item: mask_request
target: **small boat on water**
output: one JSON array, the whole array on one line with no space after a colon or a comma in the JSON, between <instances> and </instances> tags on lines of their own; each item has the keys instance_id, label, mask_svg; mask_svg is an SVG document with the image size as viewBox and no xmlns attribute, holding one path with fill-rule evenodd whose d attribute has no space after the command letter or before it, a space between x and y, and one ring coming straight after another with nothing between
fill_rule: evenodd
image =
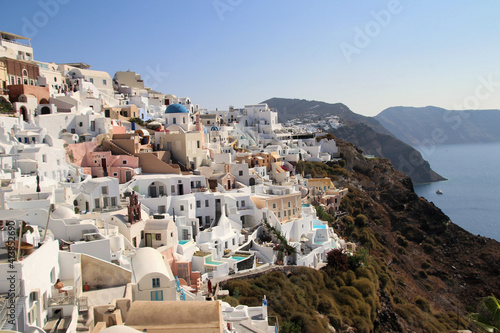
<instances>
[{"instance_id":1,"label":"small boat on water","mask_svg":"<svg viewBox=\"0 0 500 333\"><path fill-rule=\"evenodd\" d=\"M436 191L436 194L438 194L442 195L443 193L443 191L439 189Z\"/></svg>"}]
</instances>

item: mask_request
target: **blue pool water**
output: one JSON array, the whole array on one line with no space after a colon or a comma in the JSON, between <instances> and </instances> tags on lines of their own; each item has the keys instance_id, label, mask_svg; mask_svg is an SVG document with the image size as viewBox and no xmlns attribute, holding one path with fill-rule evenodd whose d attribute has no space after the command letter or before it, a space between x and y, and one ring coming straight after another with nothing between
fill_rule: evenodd
<instances>
[{"instance_id":1,"label":"blue pool water","mask_svg":"<svg viewBox=\"0 0 500 333\"><path fill-rule=\"evenodd\" d=\"M311 205L309 204L302 204L302 207L308 207Z\"/></svg>"},{"instance_id":2,"label":"blue pool water","mask_svg":"<svg viewBox=\"0 0 500 333\"><path fill-rule=\"evenodd\" d=\"M316 229L326 229L326 225L313 225L313 228Z\"/></svg>"},{"instance_id":3,"label":"blue pool water","mask_svg":"<svg viewBox=\"0 0 500 333\"><path fill-rule=\"evenodd\" d=\"M237 260L238 262L243 260L247 258L248 257L233 256L231 256L231 258Z\"/></svg>"},{"instance_id":4,"label":"blue pool water","mask_svg":"<svg viewBox=\"0 0 500 333\"><path fill-rule=\"evenodd\" d=\"M220 265L223 263L221 262L215 262L211 260L206 259L205 264L212 265Z\"/></svg>"},{"instance_id":5,"label":"blue pool water","mask_svg":"<svg viewBox=\"0 0 500 333\"><path fill-rule=\"evenodd\" d=\"M189 240L180 240L177 242L181 245L183 245L189 242Z\"/></svg>"}]
</instances>

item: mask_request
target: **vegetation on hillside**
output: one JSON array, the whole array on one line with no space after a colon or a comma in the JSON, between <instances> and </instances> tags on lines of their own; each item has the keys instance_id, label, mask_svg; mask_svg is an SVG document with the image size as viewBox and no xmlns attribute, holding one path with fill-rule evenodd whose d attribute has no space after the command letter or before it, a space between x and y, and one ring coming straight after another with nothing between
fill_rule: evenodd
<instances>
[{"instance_id":1,"label":"vegetation on hillside","mask_svg":"<svg viewBox=\"0 0 500 333\"><path fill-rule=\"evenodd\" d=\"M0 97L0 113L13 113L14 111L13 105L3 97Z\"/></svg>"},{"instance_id":2,"label":"vegetation on hillside","mask_svg":"<svg viewBox=\"0 0 500 333\"><path fill-rule=\"evenodd\" d=\"M276 316L280 325L280 332L326 332L333 327L339 332L347 331L351 326L358 332L373 332L404 331L409 327L419 332L447 332L466 327L467 323L454 312L442 312L434 309L429 300L422 296L417 296L412 299L405 298L399 291L406 282L389 267L392 260L404 260L406 239L402 236L398 245L400 258L392 257L387 247L380 242L381 236L370 227L380 222L367 215L363 214L368 203L363 192L353 187L349 187L349 191L341 203L341 209L350 214L338 220L320 207L316 207L318 216L329 223L345 239L356 243L358 247L357 251L351 255L339 250L332 250L328 255L328 265L320 270L301 267L295 269L292 274L285 275L281 270L251 278L233 279L228 281L226 286L231 294L223 300L233 304L259 305L264 295L267 296L271 316ZM333 177L341 172L342 167L320 163L299 162L298 169L307 173L315 172L317 176ZM425 280L427 273L423 267L420 275L415 278Z\"/></svg>"}]
</instances>

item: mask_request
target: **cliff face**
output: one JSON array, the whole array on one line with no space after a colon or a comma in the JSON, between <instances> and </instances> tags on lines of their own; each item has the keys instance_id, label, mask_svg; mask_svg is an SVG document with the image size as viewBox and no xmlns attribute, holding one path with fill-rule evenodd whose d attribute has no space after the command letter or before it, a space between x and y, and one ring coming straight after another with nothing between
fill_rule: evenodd
<instances>
[{"instance_id":1,"label":"cliff face","mask_svg":"<svg viewBox=\"0 0 500 333\"><path fill-rule=\"evenodd\" d=\"M309 120L314 121L318 121L328 116L338 116L340 121L344 126L332 131L336 136L345 141L352 142L366 154L374 155L378 157L389 158L397 169L406 173L410 176L415 183L423 183L444 180L444 178L432 170L428 163L417 150L395 137L374 118L360 115L353 112L346 106L340 103L332 104L316 101L280 98L273 98L263 102L268 104L272 108L276 108L281 122L292 119L298 118L305 122Z\"/></svg>"},{"instance_id":2,"label":"cliff face","mask_svg":"<svg viewBox=\"0 0 500 333\"><path fill-rule=\"evenodd\" d=\"M478 110L456 111L448 110L435 107L430 106L421 108L411 107L392 107L383 111L374 118L395 136L399 139L413 146L425 146L443 144L454 144L473 143L496 142L500 141L500 133L497 128L500 124L500 110Z\"/></svg>"},{"instance_id":3,"label":"cliff face","mask_svg":"<svg viewBox=\"0 0 500 333\"><path fill-rule=\"evenodd\" d=\"M343 182L345 186L353 186L360 190L365 203L363 212L369 219L368 227L374 231L378 240L389 252L385 259L391 271L398 281L395 286L394 295L386 295L391 301L386 302L385 309L390 315L394 310L394 296L412 301L419 297L427 299L434 310L446 311L457 311L462 315L473 308L481 297L500 294L500 243L491 239L473 235L454 224L438 207L415 194L411 178L394 169L388 161L380 160L367 160L361 156L351 144L339 143L340 149L346 161L346 168L352 171L350 179Z\"/></svg>"},{"instance_id":4,"label":"cliff face","mask_svg":"<svg viewBox=\"0 0 500 333\"><path fill-rule=\"evenodd\" d=\"M350 122L344 126L331 131L338 137L346 141L351 142L362 150L364 154L390 159L397 170L404 172L416 183L426 183L444 180L446 179L432 170L428 162L424 160L419 151L415 150L414 148L391 135L388 135L377 132L365 124Z\"/></svg>"},{"instance_id":5,"label":"cliff face","mask_svg":"<svg viewBox=\"0 0 500 333\"><path fill-rule=\"evenodd\" d=\"M337 144L345 162L345 169L331 163L301 162L296 166L307 174L313 170L318 177L331 176L337 186L349 187L349 193L342 199L341 209L350 215L337 220L319 208L318 216L329 223L339 235L356 244L358 249L346 269L339 269L332 265L319 270L302 267L287 267L288 272L273 272L228 281L224 284L232 295L225 300L234 304L258 305L265 294L269 298L270 314L278 317L281 325L280 332L353 332L352 327L358 332L449 332L455 329L470 328L465 318L466 313L474 310L481 297L500 294L500 243L491 239L473 235L454 224L437 206L414 193L412 181L407 175L395 169L387 159L366 159L354 145L337 140Z\"/></svg>"}]
</instances>

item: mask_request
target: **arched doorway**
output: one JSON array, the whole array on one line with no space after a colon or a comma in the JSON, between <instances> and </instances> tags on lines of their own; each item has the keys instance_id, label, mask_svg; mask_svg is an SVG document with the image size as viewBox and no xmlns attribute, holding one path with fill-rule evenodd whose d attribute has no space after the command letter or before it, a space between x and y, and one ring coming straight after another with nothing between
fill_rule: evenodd
<instances>
[{"instance_id":1,"label":"arched doorway","mask_svg":"<svg viewBox=\"0 0 500 333\"><path fill-rule=\"evenodd\" d=\"M250 178L249 181L249 185L251 186L255 185L256 181L255 182L255 178Z\"/></svg>"},{"instance_id":2,"label":"arched doorway","mask_svg":"<svg viewBox=\"0 0 500 333\"><path fill-rule=\"evenodd\" d=\"M51 112L51 111L49 107L45 106L43 108L42 106L41 113L43 115L52 113Z\"/></svg>"},{"instance_id":3,"label":"arched doorway","mask_svg":"<svg viewBox=\"0 0 500 333\"><path fill-rule=\"evenodd\" d=\"M28 113L26 107L22 106L20 109L20 114L23 121L28 121Z\"/></svg>"}]
</instances>

